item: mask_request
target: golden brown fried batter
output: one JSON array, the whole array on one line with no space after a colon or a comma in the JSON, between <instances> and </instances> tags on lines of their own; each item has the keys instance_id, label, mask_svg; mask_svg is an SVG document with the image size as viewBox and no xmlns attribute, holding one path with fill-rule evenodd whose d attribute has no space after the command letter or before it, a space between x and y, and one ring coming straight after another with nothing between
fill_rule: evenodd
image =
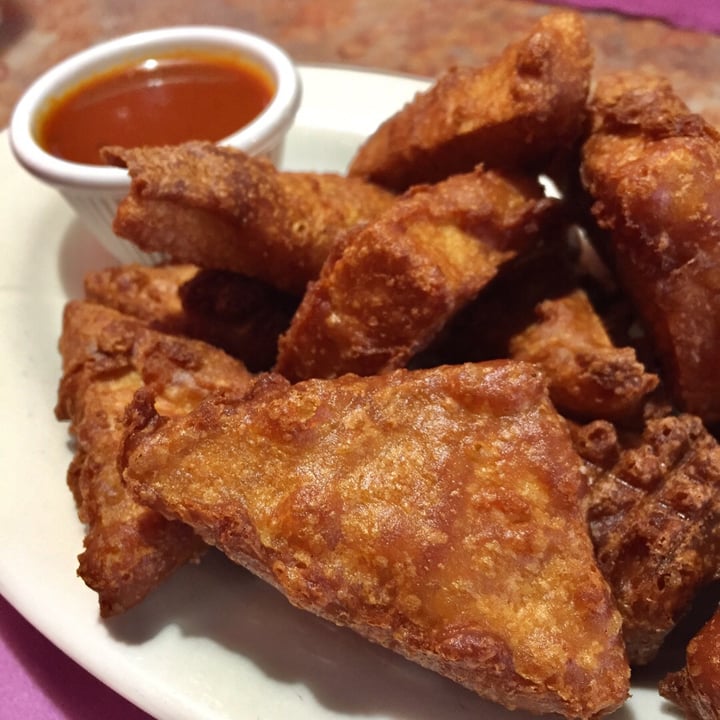
<instances>
[{"instance_id":1,"label":"golden brown fried batter","mask_svg":"<svg viewBox=\"0 0 720 720\"><path fill-rule=\"evenodd\" d=\"M584 290L579 289L560 298L542 301L536 308L537 320L511 339L509 346L510 356L516 359L537 363L548 377L551 400L562 413L576 418L624 421L639 419L647 396L658 386L658 377L647 372L631 347L615 347Z\"/></svg>"},{"instance_id":2,"label":"golden brown fried batter","mask_svg":"<svg viewBox=\"0 0 720 720\"><path fill-rule=\"evenodd\" d=\"M624 620L624 635L631 664L644 664L653 659L665 637L686 610L699 589L712 580L720 564L720 447L697 416L681 415L649 419L640 437L628 433L619 433L607 421L597 421L574 431L575 448L587 462L590 484L588 519L600 568L610 584Z\"/></svg>"},{"instance_id":3,"label":"golden brown fried batter","mask_svg":"<svg viewBox=\"0 0 720 720\"><path fill-rule=\"evenodd\" d=\"M660 693L680 706L691 720L720 720L720 609L713 616L690 642L687 649L686 665L683 669L664 678L660 684Z\"/></svg>"},{"instance_id":4,"label":"golden brown fried batter","mask_svg":"<svg viewBox=\"0 0 720 720\"><path fill-rule=\"evenodd\" d=\"M610 251L622 285L635 306L660 358L664 378L679 406L711 423L720 420L720 374L717 370L720 353L720 134L700 117L691 113L665 80L639 74L619 73L600 79L592 103L593 131L583 148L582 176L585 185L595 202L593 212L602 228L609 233Z\"/></svg>"},{"instance_id":5,"label":"golden brown fried batter","mask_svg":"<svg viewBox=\"0 0 720 720\"><path fill-rule=\"evenodd\" d=\"M562 235L551 232L531 249L519 254L499 268L496 277L479 293L477 297L454 317L424 355L416 360L424 366L435 364L456 364L464 362L475 362L509 357L509 340L534 321L536 305L546 299L564 296L578 286L574 259L562 239Z\"/></svg>"},{"instance_id":6,"label":"golden brown fried batter","mask_svg":"<svg viewBox=\"0 0 720 720\"><path fill-rule=\"evenodd\" d=\"M130 195L120 205L114 223L115 232L145 250L165 253L175 261L194 263L205 268L230 270L264 280L284 291L301 295L308 281L316 277L339 233L357 223L372 218L391 204L393 195L359 179L333 174L280 172L267 159L251 157L238 150L203 142L191 142L175 146L131 149L107 148L103 153L106 160L127 167L132 181Z\"/></svg>"},{"instance_id":7,"label":"golden brown fried batter","mask_svg":"<svg viewBox=\"0 0 720 720\"><path fill-rule=\"evenodd\" d=\"M85 287L87 299L148 322L153 329L192 337L215 345L240 360L253 372L270 369L275 362L279 336L288 326L298 303L295 297L277 290L261 281L228 271L204 270L192 265L174 265L150 266L131 264L94 271L86 274Z\"/></svg>"},{"instance_id":8,"label":"golden brown fried batter","mask_svg":"<svg viewBox=\"0 0 720 720\"><path fill-rule=\"evenodd\" d=\"M183 285L179 290L185 321L185 333L219 347L240 360L253 372L272 369L277 357L279 337L288 327L299 302L296 297L282 292L263 282L228 271L216 270L201 270L197 275Z\"/></svg>"},{"instance_id":9,"label":"golden brown fried batter","mask_svg":"<svg viewBox=\"0 0 720 720\"><path fill-rule=\"evenodd\" d=\"M350 175L367 179L394 190L401 190L422 182L435 182L456 173L468 171L481 162L490 167L540 170L559 149L567 149L578 139L585 117L585 107L592 66L592 56L582 15L568 11L558 11L544 16L524 39L509 46L499 58L484 68L454 67L442 74L429 90L419 94L399 112L385 121L362 145L351 164Z\"/></svg>"},{"instance_id":10,"label":"golden brown fried batter","mask_svg":"<svg viewBox=\"0 0 720 720\"><path fill-rule=\"evenodd\" d=\"M627 697L629 672L621 639L621 620L595 563L580 500L583 489L579 464L564 423L550 404L542 375L529 364L507 361L392 373L365 378L348 374L336 380L312 380L292 385L279 376L266 376L244 400L210 398L185 418L161 419L152 407L152 398L137 396L123 459L125 481L142 502L169 516L191 524L205 540L280 589L293 604L354 630L509 707L586 719L617 707Z\"/></svg>"},{"instance_id":11,"label":"golden brown fried batter","mask_svg":"<svg viewBox=\"0 0 720 720\"><path fill-rule=\"evenodd\" d=\"M105 268L87 273L84 279L85 299L147 322L155 329L167 332L184 332L186 324L178 288L197 274L200 268L188 264L176 265L147 266L138 264L129 264Z\"/></svg>"},{"instance_id":12,"label":"golden brown fried batter","mask_svg":"<svg viewBox=\"0 0 720 720\"><path fill-rule=\"evenodd\" d=\"M545 197L535 181L509 178L478 167L473 173L454 176L436 185L415 187L375 220L349 233L330 256L318 280L310 285L287 332L281 337L276 370L293 381L313 377L335 377L347 372L365 375L384 372L404 365L415 353L427 346L454 313L467 303L495 274L500 264L539 240L545 228L556 221L555 205Z\"/></svg>"},{"instance_id":13,"label":"golden brown fried batter","mask_svg":"<svg viewBox=\"0 0 720 720\"><path fill-rule=\"evenodd\" d=\"M84 551L79 558L79 574L98 595L102 616L118 615L139 602L172 571L201 552L206 546L186 524L167 520L158 513L139 505L123 486L116 462L124 432L123 415L136 390L146 385L156 393L156 408L165 415L187 414L206 394L226 389L242 393L249 385L251 377L242 365L220 351L202 343L153 331L140 321L93 303L73 301L66 306L60 346L64 366L56 412L59 419L69 419L78 449L67 476L77 504L79 517L87 526Z\"/></svg>"}]
</instances>

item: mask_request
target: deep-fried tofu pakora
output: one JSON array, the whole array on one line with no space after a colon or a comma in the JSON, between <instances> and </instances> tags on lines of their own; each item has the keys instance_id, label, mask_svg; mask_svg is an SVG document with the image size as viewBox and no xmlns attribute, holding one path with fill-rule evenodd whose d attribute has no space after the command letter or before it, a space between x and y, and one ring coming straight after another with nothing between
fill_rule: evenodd
<instances>
[{"instance_id":1,"label":"deep-fried tofu pakora","mask_svg":"<svg viewBox=\"0 0 720 720\"><path fill-rule=\"evenodd\" d=\"M686 415L649 418L642 433L618 432L609 422L597 421L574 430L574 445L586 462L590 483L588 502L588 518L599 566L609 583L623 616L626 645L631 664L645 664L654 658L667 634L687 610L698 591L714 578L720 566L720 447L697 416Z\"/></svg>"},{"instance_id":2,"label":"deep-fried tofu pakora","mask_svg":"<svg viewBox=\"0 0 720 720\"><path fill-rule=\"evenodd\" d=\"M192 265L170 265L150 266L131 264L89 272L84 283L87 299L148 322L153 329L183 335L208 342L240 360L253 372L269 370L276 360L279 336L289 325L298 303L297 297L282 292L259 280L228 271L202 269Z\"/></svg>"},{"instance_id":3,"label":"deep-fried tofu pakora","mask_svg":"<svg viewBox=\"0 0 720 720\"><path fill-rule=\"evenodd\" d=\"M669 674L660 682L660 694L674 702L685 711L687 717L693 720L720 720L720 608L688 644L686 656L686 665L682 670Z\"/></svg>"},{"instance_id":4,"label":"deep-fried tofu pakora","mask_svg":"<svg viewBox=\"0 0 720 720\"><path fill-rule=\"evenodd\" d=\"M720 134L699 116L690 112L665 79L627 72L601 77L591 102L592 131L582 150L582 179L594 202L593 213L609 238L608 251L625 292L631 299L659 357L665 381L678 407L711 423L720 421L720 374L717 370L720 353L720 142Z\"/></svg>"},{"instance_id":5,"label":"deep-fried tofu pakora","mask_svg":"<svg viewBox=\"0 0 720 720\"><path fill-rule=\"evenodd\" d=\"M187 524L170 520L136 502L122 484L117 461L124 433L123 416L136 390L147 384L156 394L156 408L167 416L188 413L207 393L228 390L244 392L252 378L242 364L206 344L150 330L145 323L102 306L75 300L66 306L60 346L64 366L56 412L58 418L71 420L70 430L76 441L76 453L68 472L68 481L76 501L79 517L87 526L84 551L79 557L78 574L98 595L102 616L117 615L138 603L170 573L202 552L206 546Z\"/></svg>"},{"instance_id":6,"label":"deep-fried tofu pakora","mask_svg":"<svg viewBox=\"0 0 720 720\"><path fill-rule=\"evenodd\" d=\"M286 292L302 294L308 281L316 277L339 233L359 222L370 219L393 203L393 195L360 179L329 173L281 172L268 159L249 156L239 150L206 142L191 142L175 146L135 148L104 148L103 155L108 162L127 167L131 178L131 191L119 206L113 226L116 233L146 251L163 253L175 262L196 264L207 269L229 270L261 279Z\"/></svg>"},{"instance_id":7,"label":"deep-fried tofu pakora","mask_svg":"<svg viewBox=\"0 0 720 720\"><path fill-rule=\"evenodd\" d=\"M420 93L400 111L386 120L361 146L348 170L352 176L365 178L399 192L421 182L436 182L450 175L468 171L481 162L489 167L540 171L559 150L566 150L576 142L583 127L593 59L582 15L568 11L557 11L542 18L524 39L509 46L499 58L485 67L454 67L443 73L427 91Z\"/></svg>"},{"instance_id":8,"label":"deep-fried tofu pakora","mask_svg":"<svg viewBox=\"0 0 720 720\"><path fill-rule=\"evenodd\" d=\"M556 228L557 208L553 201L545 197L539 184L532 180L508 177L478 167L474 172L455 176L435 185L417 186L398 199L391 208L371 222L352 231L338 244L326 263L319 279L310 285L287 332L280 338L277 371L292 380L335 377L347 372L365 375L385 372L405 365L411 357L428 345L448 320L487 284L502 263L541 240L544 233Z\"/></svg>"},{"instance_id":9,"label":"deep-fried tofu pakora","mask_svg":"<svg viewBox=\"0 0 720 720\"><path fill-rule=\"evenodd\" d=\"M122 461L125 482L140 501L171 518L190 523L205 540L281 590L293 604L355 631L508 707L586 719L616 708L627 697L629 672L621 638L621 621L605 582L597 568L580 501L584 486L565 423L550 404L542 375L528 363L501 361L359 377L353 375L293 384L277 375L266 375L244 399L210 398L185 418L160 418L147 394L136 395Z\"/></svg>"}]
</instances>

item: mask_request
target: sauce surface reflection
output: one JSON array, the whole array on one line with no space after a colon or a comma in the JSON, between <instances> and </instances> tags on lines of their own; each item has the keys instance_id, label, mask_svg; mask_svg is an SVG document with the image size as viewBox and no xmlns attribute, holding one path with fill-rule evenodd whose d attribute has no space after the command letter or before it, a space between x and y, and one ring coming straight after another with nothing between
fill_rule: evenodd
<instances>
[{"instance_id":1,"label":"sauce surface reflection","mask_svg":"<svg viewBox=\"0 0 720 720\"><path fill-rule=\"evenodd\" d=\"M86 80L49 104L38 125L37 138L41 146L52 155L69 161L88 164L103 164L99 152L103 146L118 145L126 147L172 144L193 140L218 141L237 131L258 116L271 100L275 90L273 80L263 69L235 56L185 52L139 61L131 65L122 65Z\"/></svg>"}]
</instances>

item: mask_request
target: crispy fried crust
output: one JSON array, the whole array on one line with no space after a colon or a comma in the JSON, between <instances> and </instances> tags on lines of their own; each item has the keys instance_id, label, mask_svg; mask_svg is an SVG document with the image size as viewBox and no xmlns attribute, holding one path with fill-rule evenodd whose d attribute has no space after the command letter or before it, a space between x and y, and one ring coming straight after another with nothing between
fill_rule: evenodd
<instances>
[{"instance_id":1,"label":"crispy fried crust","mask_svg":"<svg viewBox=\"0 0 720 720\"><path fill-rule=\"evenodd\" d=\"M261 281L224 270L201 270L198 274L182 286L179 291L185 322L185 333L219 347L240 360L253 372L270 370L277 358L279 337L288 327L300 301L294 296L280 291Z\"/></svg>"},{"instance_id":2,"label":"crispy fried crust","mask_svg":"<svg viewBox=\"0 0 720 720\"><path fill-rule=\"evenodd\" d=\"M507 706L586 719L616 707L627 697L629 672L621 639L621 620L594 560L580 501L583 485L566 427L550 404L541 374L528 364L511 361L391 373L367 378L349 375L333 380L312 380L292 385L279 376L268 376L242 401L210 399L186 418L158 418L150 398L137 395L123 458L125 481L143 503L192 525L209 542L280 589L297 606L344 625Z\"/></svg>"},{"instance_id":3,"label":"crispy fried crust","mask_svg":"<svg viewBox=\"0 0 720 720\"><path fill-rule=\"evenodd\" d=\"M582 16L574 12L558 11L544 16L524 39L509 46L497 60L483 68L455 67L442 74L429 90L419 94L399 112L387 120L362 145L350 166L350 175L365 178L397 191L422 182L435 182L453 174L469 171L477 162L505 169L538 169L546 164L557 150L571 146L579 136L585 117L585 104L590 81L592 55Z\"/></svg>"},{"instance_id":4,"label":"crispy fried crust","mask_svg":"<svg viewBox=\"0 0 720 720\"><path fill-rule=\"evenodd\" d=\"M575 262L561 233L549 233L534 248L518 255L500 267L497 276L479 293L477 297L455 316L428 350L427 356L418 359L425 366L437 364L458 364L464 362L475 362L508 357L510 339L534 321L536 305L546 299L561 297L577 287Z\"/></svg>"},{"instance_id":5,"label":"crispy fried crust","mask_svg":"<svg viewBox=\"0 0 720 720\"><path fill-rule=\"evenodd\" d=\"M537 363L548 377L551 398L561 412L575 418L632 421L640 418L647 396L658 386L658 377L646 371L631 347L616 348L584 291L579 289L560 298L542 301L537 307L537 320L510 340L510 357Z\"/></svg>"},{"instance_id":6,"label":"crispy fried crust","mask_svg":"<svg viewBox=\"0 0 720 720\"><path fill-rule=\"evenodd\" d=\"M88 272L84 278L85 299L90 302L106 306L149 323L155 329L166 332L183 332L185 328L185 319L178 289L198 273L199 267L190 264L151 266L137 264L119 265Z\"/></svg>"},{"instance_id":7,"label":"crispy fried crust","mask_svg":"<svg viewBox=\"0 0 720 720\"><path fill-rule=\"evenodd\" d=\"M124 489L116 463L124 432L123 415L136 390L148 384L157 394L156 405L160 413L174 415L189 412L208 392L228 389L239 393L247 388L251 377L242 365L220 351L196 341L173 337L148 329L144 323L104 307L75 300L66 305L60 347L64 365L56 412L58 418L71 420L70 430L77 442L77 451L68 473L68 481L76 501L80 519L87 525L84 551L79 558L79 574L98 595L102 616L119 614L138 603L174 569L201 553L205 545L187 524L169 520L137 503Z\"/></svg>"},{"instance_id":8,"label":"crispy fried crust","mask_svg":"<svg viewBox=\"0 0 720 720\"><path fill-rule=\"evenodd\" d=\"M678 672L670 674L660 682L660 693L680 706L691 720L720 720L720 611L719 609L690 642L687 649L686 666Z\"/></svg>"},{"instance_id":9,"label":"crispy fried crust","mask_svg":"<svg viewBox=\"0 0 720 720\"><path fill-rule=\"evenodd\" d=\"M555 216L553 202L545 198L537 184L523 179L511 179L478 167L473 173L455 176L435 185L416 187L397 200L393 206L374 221L350 233L335 249L325 265L319 279L310 285L287 332L281 337L276 370L293 381L315 377L333 378L349 371L367 376L403 366L415 353L427 346L448 320L490 280L501 264L536 241Z\"/></svg>"},{"instance_id":10,"label":"crispy fried crust","mask_svg":"<svg viewBox=\"0 0 720 720\"><path fill-rule=\"evenodd\" d=\"M228 271L201 269L193 265L173 265L149 266L130 264L89 272L85 278L86 299L101 304L145 321L154 329L170 333L184 335L210 343L243 362L251 372L269 370L275 362L279 335L288 327L299 301L293 296L277 290L264 282Z\"/></svg>"},{"instance_id":11,"label":"crispy fried crust","mask_svg":"<svg viewBox=\"0 0 720 720\"><path fill-rule=\"evenodd\" d=\"M267 159L251 157L238 150L203 142L191 142L176 146L129 149L105 148L105 160L128 167L132 182L130 195L120 205L114 223L115 233L132 241L144 250L166 253L176 262L194 263L205 268L230 270L264 280L284 291L301 295L308 281L316 277L339 233L358 222L372 218L392 202L393 195L359 179L333 174L279 172Z\"/></svg>"},{"instance_id":12,"label":"crispy fried crust","mask_svg":"<svg viewBox=\"0 0 720 720\"><path fill-rule=\"evenodd\" d=\"M686 610L699 589L711 581L720 565L720 447L697 416L683 415L649 419L639 438L630 433L618 433L609 422L598 421L574 430L575 447L586 462L591 481L588 502L588 516L599 565L611 586L624 620L624 634L631 664L644 664L653 659L665 637Z\"/></svg>"},{"instance_id":13,"label":"crispy fried crust","mask_svg":"<svg viewBox=\"0 0 720 720\"><path fill-rule=\"evenodd\" d=\"M582 175L585 186L595 201L593 212L602 228L608 232L610 249L622 285L634 304L662 362L664 379L679 406L711 423L720 420L720 375L717 371L720 341L720 135L700 117L691 113L665 80L638 74L620 73L599 79L592 103L593 131L583 148Z\"/></svg>"}]
</instances>

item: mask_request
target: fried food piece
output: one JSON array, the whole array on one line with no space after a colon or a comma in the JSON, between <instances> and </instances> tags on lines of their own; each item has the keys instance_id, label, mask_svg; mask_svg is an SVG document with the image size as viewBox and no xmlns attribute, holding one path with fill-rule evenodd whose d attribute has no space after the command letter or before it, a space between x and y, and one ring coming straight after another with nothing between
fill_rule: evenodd
<instances>
[{"instance_id":1,"label":"fried food piece","mask_svg":"<svg viewBox=\"0 0 720 720\"><path fill-rule=\"evenodd\" d=\"M720 609L713 616L690 642L687 649L686 666L678 672L670 674L660 682L660 693L680 706L692 720L720 720Z\"/></svg>"},{"instance_id":2,"label":"fried food piece","mask_svg":"<svg viewBox=\"0 0 720 720\"><path fill-rule=\"evenodd\" d=\"M349 171L352 176L365 178L397 192L422 182L435 182L454 174L468 171L481 162L489 167L538 170L545 167L559 149L567 149L578 139L586 116L585 106L589 87L593 59L582 15L569 11L557 11L544 16L523 40L509 46L497 60L482 68L454 67L442 74L428 90L419 94L399 112L385 121L363 144L352 161Z\"/></svg>"},{"instance_id":3,"label":"fried food piece","mask_svg":"<svg viewBox=\"0 0 720 720\"><path fill-rule=\"evenodd\" d=\"M658 376L647 372L643 364L638 362L635 351L630 347L619 348L614 345L585 292L578 289L560 298L545 300L536 307L537 320L511 339L509 346L510 356L516 359L537 363L549 379L550 396L556 406L562 413L575 418L631 421L640 417L647 397L658 385Z\"/></svg>"},{"instance_id":4,"label":"fried food piece","mask_svg":"<svg viewBox=\"0 0 720 720\"><path fill-rule=\"evenodd\" d=\"M280 291L261 281L224 270L201 270L197 275L183 285L179 292L185 319L185 333L217 346L242 361L250 371L257 372L271 369L277 358L279 337L288 327L300 301L294 296Z\"/></svg>"},{"instance_id":5,"label":"fried food piece","mask_svg":"<svg viewBox=\"0 0 720 720\"><path fill-rule=\"evenodd\" d=\"M146 385L155 391L157 411L169 416L187 413L208 393L226 390L243 393L252 378L243 365L221 352L201 342L170 336L149 329L143 322L90 302L74 301L66 305L60 347L64 365L56 413L59 419L68 419L78 447L68 473L68 481L76 501L79 518L87 525L83 552L79 557L78 575L98 594L101 616L117 615L138 603L176 568L199 555L206 546L186 524L165 519L162 515L137 503L124 487L116 464L124 432L123 415L136 390Z\"/></svg>"},{"instance_id":6,"label":"fried food piece","mask_svg":"<svg viewBox=\"0 0 720 720\"><path fill-rule=\"evenodd\" d=\"M150 397L136 396L123 457L124 479L141 501L168 516L191 524L204 539L282 591L293 604L355 631L508 707L585 719L617 707L627 697L629 672L621 639L621 620L595 562L580 501L583 484L565 425L549 402L542 375L529 364L507 361L411 371L400 370L381 376L312 380L292 385L279 376L267 375L244 400L210 398L185 418L164 419L155 414Z\"/></svg>"},{"instance_id":7,"label":"fried food piece","mask_svg":"<svg viewBox=\"0 0 720 720\"><path fill-rule=\"evenodd\" d=\"M607 421L598 421L574 430L574 445L587 464L590 483L588 518L599 566L609 583L623 616L625 641L631 663L641 665L653 659L666 636L687 609L697 592L714 578L720 564L720 447L697 416L685 415L649 419L640 437L630 432L620 433Z\"/></svg>"},{"instance_id":8,"label":"fried food piece","mask_svg":"<svg viewBox=\"0 0 720 720\"><path fill-rule=\"evenodd\" d=\"M632 300L659 357L665 381L679 407L712 423L720 420L720 375L717 371L720 342L720 134L699 116L692 114L664 79L633 73L618 73L599 79L591 105L594 130L583 146L582 179L594 201L593 212L601 228L608 232L611 254L622 286Z\"/></svg>"},{"instance_id":9,"label":"fried food piece","mask_svg":"<svg viewBox=\"0 0 720 720\"><path fill-rule=\"evenodd\" d=\"M536 305L545 299L560 297L572 291L578 284L573 257L561 234L549 233L531 249L521 253L500 267L497 274L475 299L456 315L422 356L416 359L424 367L441 364L457 364L465 362L475 362L508 357L510 339L534 321Z\"/></svg>"},{"instance_id":10,"label":"fried food piece","mask_svg":"<svg viewBox=\"0 0 720 720\"><path fill-rule=\"evenodd\" d=\"M239 150L204 142L191 142L175 146L130 149L106 148L102 154L108 162L127 167L132 180L130 194L119 206L113 225L115 232L147 251L165 253L176 262L196 264L205 268L229 270L261 279L286 292L302 295L308 281L316 277L339 233L359 222L369 220L392 203L392 194L359 179L334 174L280 172L267 159L248 156Z\"/></svg>"},{"instance_id":11,"label":"fried food piece","mask_svg":"<svg viewBox=\"0 0 720 720\"><path fill-rule=\"evenodd\" d=\"M253 372L270 369L275 362L279 336L289 325L299 301L295 297L277 290L264 282L228 271L204 270L192 265L174 265L152 266L132 264L89 272L84 279L87 299L148 322L152 328L165 332L184 335L208 342L240 360Z\"/></svg>"},{"instance_id":12,"label":"fried food piece","mask_svg":"<svg viewBox=\"0 0 720 720\"><path fill-rule=\"evenodd\" d=\"M287 332L280 339L276 370L293 381L315 377L335 377L347 372L365 375L385 372L403 365L434 338L448 320L490 280L503 262L529 247L556 218L554 202L544 197L538 183L524 179L511 179L479 167L472 173L454 176L436 185L415 187L374 221L349 233L330 256L318 280L309 287Z\"/></svg>"},{"instance_id":13,"label":"fried food piece","mask_svg":"<svg viewBox=\"0 0 720 720\"><path fill-rule=\"evenodd\" d=\"M150 266L134 264L110 267L88 272L84 279L85 299L90 302L110 307L122 313L147 322L155 329L166 332L184 332L186 323L179 293L180 287L195 276L199 270L197 266L189 264Z\"/></svg>"}]
</instances>

